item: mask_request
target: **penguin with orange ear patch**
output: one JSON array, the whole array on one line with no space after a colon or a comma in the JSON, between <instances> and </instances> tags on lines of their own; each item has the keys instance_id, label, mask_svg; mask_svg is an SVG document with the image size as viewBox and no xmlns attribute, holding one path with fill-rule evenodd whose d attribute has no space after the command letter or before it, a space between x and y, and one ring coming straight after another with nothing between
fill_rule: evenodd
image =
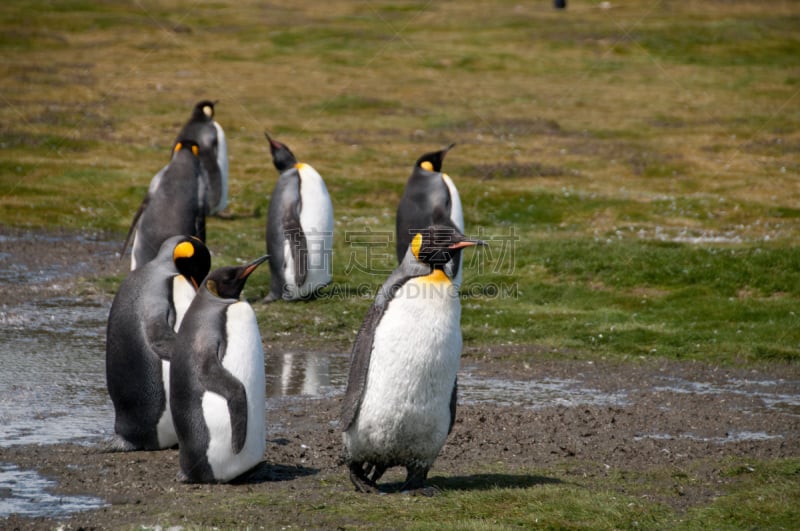
<instances>
[{"instance_id":1,"label":"penguin with orange ear patch","mask_svg":"<svg viewBox=\"0 0 800 531\"><path fill-rule=\"evenodd\" d=\"M396 248L398 264L402 261L414 235L428 226L444 222L453 224L460 232L464 232L463 211L459 194L452 180L447 174L442 172L442 166L445 156L456 144L451 144L444 149L422 155L416 162L413 170L407 182L397 210L396 219ZM461 283L460 256L446 265L448 274L458 287Z\"/></svg>"},{"instance_id":2,"label":"penguin with orange ear patch","mask_svg":"<svg viewBox=\"0 0 800 531\"><path fill-rule=\"evenodd\" d=\"M154 259L129 274L120 286L112 304L108 320L106 344L106 371L108 391L115 409L115 418L113 447L118 450L154 450L174 446L177 442L169 405L169 370L176 333L199 285L210 269L210 252L200 240L187 236L175 236L165 241Z\"/></svg>"},{"instance_id":3,"label":"penguin with orange ear patch","mask_svg":"<svg viewBox=\"0 0 800 531\"><path fill-rule=\"evenodd\" d=\"M354 344L340 425L343 432L344 459L349 468L350 478L357 490L364 492L378 492L377 481L388 468L401 465L407 469L407 477L402 489L430 493L425 484L428 472L445 442L455 419L456 399L456 374L459 366L462 344L460 321L461 307L457 289L446 271L446 264L459 257L462 248L484 244L479 240L468 239L451 224L426 227L414 235L401 263L382 286L362 325Z\"/></svg>"},{"instance_id":4,"label":"penguin with orange ear patch","mask_svg":"<svg viewBox=\"0 0 800 531\"><path fill-rule=\"evenodd\" d=\"M265 382L264 355L256 316L251 305L238 299L248 277L268 256L264 256L245 265L215 269L203 282L196 297L187 311L177 337L170 374L170 396L174 423L179 442L180 480L187 482L213 483L230 481L258 464L262 458L266 446L265 431Z\"/></svg>"},{"instance_id":5,"label":"penguin with orange ear patch","mask_svg":"<svg viewBox=\"0 0 800 531\"><path fill-rule=\"evenodd\" d=\"M274 166L280 174L271 197L267 215L266 236L266 245L271 274L270 292L263 301L311 299L332 280L333 209L331 199L324 181L318 172L309 164L297 161L296 157L286 145L265 134L269 143Z\"/></svg>"},{"instance_id":6,"label":"penguin with orange ear patch","mask_svg":"<svg viewBox=\"0 0 800 531\"><path fill-rule=\"evenodd\" d=\"M131 262L131 271L154 259L162 243L173 235L192 235L205 242L205 221L207 213L207 188L201 175L198 144L191 140L181 140L175 144L171 160L163 173L154 178L142 203L134 218L122 250L123 254L129 242L133 238Z\"/></svg>"}]
</instances>

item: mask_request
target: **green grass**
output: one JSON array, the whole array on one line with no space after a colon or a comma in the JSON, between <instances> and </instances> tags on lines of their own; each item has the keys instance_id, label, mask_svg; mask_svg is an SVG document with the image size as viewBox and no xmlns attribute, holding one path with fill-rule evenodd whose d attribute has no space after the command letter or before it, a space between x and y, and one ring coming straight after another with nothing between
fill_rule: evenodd
<instances>
[{"instance_id":1,"label":"green grass","mask_svg":"<svg viewBox=\"0 0 800 531\"><path fill-rule=\"evenodd\" d=\"M792 2L625 2L602 10L596 2L571 2L565 13L550 9L548 2L301 2L285 7L260 3L99 3L60 0L40 5L8 0L0 9L0 48L4 57L0 79L0 225L14 227L98 232L121 242L152 176L166 160L172 139L196 100L218 99L217 116L227 133L231 161L230 220L209 219L208 240L216 266L248 260L264 253L264 217L276 176L262 132L268 130L321 172L332 194L335 212L334 284L320 301L256 306L266 343L298 339L310 348L348 351L374 292L393 266L394 211L413 163L420 154L457 142L443 165L461 190L468 232L490 242L489 248L466 251L462 322L466 346L531 345L541 355L623 359L661 357L729 364L800 361L800 224L798 74L800 6ZM439 478L449 491L425 505L405 498L384 498L380 511L356 495L345 496L334 517L366 525L430 528L437 520L470 530L514 527L788 528L797 522L796 462L765 462L751 472L727 476L723 495L683 514L604 484L501 485L486 491L458 490L459 480ZM245 295L256 300L268 291L267 273L252 276ZM369 258L358 243L368 229L379 239ZM98 288L112 293L121 279L114 275L96 280ZM320 526L337 523L320 511Z\"/></svg>"}]
</instances>

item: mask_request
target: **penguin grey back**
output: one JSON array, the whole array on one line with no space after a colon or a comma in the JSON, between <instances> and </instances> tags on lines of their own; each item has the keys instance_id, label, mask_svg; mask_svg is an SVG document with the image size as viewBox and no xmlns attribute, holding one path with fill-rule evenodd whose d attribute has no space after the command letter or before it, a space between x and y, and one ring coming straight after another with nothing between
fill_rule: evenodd
<instances>
[{"instance_id":1,"label":"penguin grey back","mask_svg":"<svg viewBox=\"0 0 800 531\"><path fill-rule=\"evenodd\" d=\"M205 242L205 219L207 212L207 207L205 191L200 179L200 163L198 157L199 149L195 142L189 140L176 143L171 160L156 187L148 192L135 221L134 260L137 267L153 259L161 245L166 239L177 234L192 235Z\"/></svg>"}]
</instances>

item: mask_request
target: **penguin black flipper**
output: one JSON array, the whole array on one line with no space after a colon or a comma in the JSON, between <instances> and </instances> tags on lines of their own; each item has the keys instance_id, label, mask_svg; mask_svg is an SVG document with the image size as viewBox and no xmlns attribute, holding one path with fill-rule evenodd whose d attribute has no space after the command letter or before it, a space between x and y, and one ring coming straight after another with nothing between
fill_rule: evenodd
<instances>
[{"instance_id":1,"label":"penguin black flipper","mask_svg":"<svg viewBox=\"0 0 800 531\"><path fill-rule=\"evenodd\" d=\"M369 309L356 338L351 355L348 382L343 401L342 412L340 419L340 427L344 431L350 427L357 416L365 390L376 328L380 322L395 292L412 277L398 269L387 280L381 288L375 301Z\"/></svg>"},{"instance_id":2,"label":"penguin black flipper","mask_svg":"<svg viewBox=\"0 0 800 531\"><path fill-rule=\"evenodd\" d=\"M301 205L298 196L298 201L293 208L287 210L283 220L285 239L288 240L293 261L295 282L298 286L305 283L307 272L308 249L305 234L300 223L300 211Z\"/></svg>"},{"instance_id":3,"label":"penguin black flipper","mask_svg":"<svg viewBox=\"0 0 800 531\"><path fill-rule=\"evenodd\" d=\"M288 238L296 272L298 262L295 258L295 236L303 235L303 244L305 240L300 223L300 179L298 171L294 169L281 174L273 192L268 209L266 234L267 238L267 253L270 257L269 262L271 275L269 300L278 300L282 298L285 279L284 273L287 257L284 253L284 243Z\"/></svg>"},{"instance_id":4,"label":"penguin black flipper","mask_svg":"<svg viewBox=\"0 0 800 531\"><path fill-rule=\"evenodd\" d=\"M351 356L347 388L344 395L340 425L343 431L349 429L356 417L360 406L366 384L373 342L374 331L382 316L385 311L385 307L374 304L370 307L355 342Z\"/></svg>"},{"instance_id":5,"label":"penguin black flipper","mask_svg":"<svg viewBox=\"0 0 800 531\"><path fill-rule=\"evenodd\" d=\"M245 386L224 368L221 364L227 345L223 342L219 344L215 357L220 363L209 363L207 372L202 373L201 382L207 391L220 395L226 400L231 421L231 441L234 453L239 453L245 445L247 432L247 400Z\"/></svg>"},{"instance_id":6,"label":"penguin black flipper","mask_svg":"<svg viewBox=\"0 0 800 531\"><path fill-rule=\"evenodd\" d=\"M162 360L170 361L172 357L172 351L174 347L175 335L174 327L177 317L174 307L170 304L166 309L167 315L165 320L162 316L146 316L145 327L144 331L150 347L150 350Z\"/></svg>"},{"instance_id":7,"label":"penguin black flipper","mask_svg":"<svg viewBox=\"0 0 800 531\"><path fill-rule=\"evenodd\" d=\"M122 258L131 242L131 240L136 231L136 227L140 218L145 210L149 202L150 198L150 194L148 193L143 200L134 216L122 248L120 254L120 259Z\"/></svg>"}]
</instances>

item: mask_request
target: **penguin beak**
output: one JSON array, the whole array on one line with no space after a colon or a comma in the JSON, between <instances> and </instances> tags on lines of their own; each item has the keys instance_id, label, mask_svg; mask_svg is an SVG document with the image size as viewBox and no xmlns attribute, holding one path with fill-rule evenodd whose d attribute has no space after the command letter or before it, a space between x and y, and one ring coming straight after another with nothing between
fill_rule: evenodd
<instances>
[{"instance_id":1,"label":"penguin beak","mask_svg":"<svg viewBox=\"0 0 800 531\"><path fill-rule=\"evenodd\" d=\"M453 250L460 249L471 246L485 246L486 244L484 241L475 239L468 239L453 244L448 247L448 249Z\"/></svg>"},{"instance_id":2,"label":"penguin beak","mask_svg":"<svg viewBox=\"0 0 800 531\"><path fill-rule=\"evenodd\" d=\"M265 255L257 259L247 265L239 276L238 279L242 280L247 278L257 267L268 259L269 255Z\"/></svg>"}]
</instances>

